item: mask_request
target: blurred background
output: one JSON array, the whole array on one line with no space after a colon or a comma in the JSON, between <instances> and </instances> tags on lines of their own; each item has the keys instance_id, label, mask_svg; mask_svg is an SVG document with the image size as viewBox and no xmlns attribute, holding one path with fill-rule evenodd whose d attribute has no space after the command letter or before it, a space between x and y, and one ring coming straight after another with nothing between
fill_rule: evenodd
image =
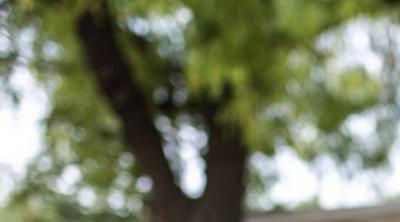
<instances>
[{"instance_id":1,"label":"blurred background","mask_svg":"<svg viewBox=\"0 0 400 222\"><path fill-rule=\"evenodd\" d=\"M108 3L116 29L115 37L127 62L135 71L133 76L149 102L154 125L161 136L164 154L183 192L191 198L201 197L207 182L205 154L209 148L210 127L198 111L188 107L193 103L204 100L218 103L224 96L225 85L229 85L232 96L216 116L225 126L239 126L248 154L246 166L246 191L243 202L245 213L313 209L334 209L377 205L398 200L400 192L400 154L399 113L400 109L399 72L400 47L399 2L391 0L307 0L229 1L223 2L198 0L138 1L109 0ZM148 210L154 180L138 165L137 159L123 143L121 122L97 87L79 41L76 23L84 11L98 11L101 4L90 1L0 0L0 221L141 221Z\"/></svg>"}]
</instances>

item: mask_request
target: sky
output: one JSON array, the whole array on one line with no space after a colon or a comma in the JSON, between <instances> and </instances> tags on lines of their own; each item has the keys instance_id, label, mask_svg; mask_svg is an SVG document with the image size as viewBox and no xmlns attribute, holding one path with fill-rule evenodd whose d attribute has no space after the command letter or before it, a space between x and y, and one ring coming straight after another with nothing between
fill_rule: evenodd
<instances>
[{"instance_id":1,"label":"sky","mask_svg":"<svg viewBox=\"0 0 400 222\"><path fill-rule=\"evenodd\" d=\"M20 104L16 106L8 99L6 95L0 95L1 100L0 107L0 133L1 137L0 142L0 191L4 190L8 191L13 182L10 176L14 173L17 177L22 177L25 171L25 168L28 163L39 151L41 147L42 131L40 124L41 119L45 116L47 108L47 102L44 90L39 87L27 69L23 68L17 68L14 76L10 79L10 84L14 86L20 90L21 96ZM6 192L0 192L0 201L4 200Z\"/></svg>"}]
</instances>

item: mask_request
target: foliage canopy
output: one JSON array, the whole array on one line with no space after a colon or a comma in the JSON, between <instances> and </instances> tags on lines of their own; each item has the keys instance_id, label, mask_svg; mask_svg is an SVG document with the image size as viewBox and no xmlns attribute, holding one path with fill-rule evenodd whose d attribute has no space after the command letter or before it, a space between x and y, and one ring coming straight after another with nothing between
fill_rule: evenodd
<instances>
[{"instance_id":1,"label":"foliage canopy","mask_svg":"<svg viewBox=\"0 0 400 222\"><path fill-rule=\"evenodd\" d=\"M204 101L211 106L221 106L214 119L225 128L227 136L238 128L247 150L271 156L281 147L289 147L309 162L321 155L329 155L342 164L359 158L362 168L376 167L384 162L396 136L399 109L397 87L399 82L396 51L393 47L395 34L369 33L369 46L384 64L376 74L359 64L346 65L339 57L348 47L343 39L350 20L368 21L367 25L387 21L388 30L398 29L394 24L398 18L393 1L367 1L255 0L242 1L168 0L164 1L144 0L131 1L109 0L108 4L113 24L118 29L114 34L135 79L149 104L149 111L161 136L165 154L178 181L182 184L182 173L185 169L181 150L186 146L194 147L202 162L207 151L210 128L203 115ZM149 197L147 188L151 182L123 142L123 125L99 90L80 43L76 25L81 15L87 11L101 17L103 5L102 1L64 0L60 1L4 0L0 2L0 64L2 89L18 100L18 90L8 84L17 67L27 67L48 92L50 111L43 123L45 127L45 143L43 151L31 164L19 190L12 200L22 209L29 208L33 211L14 209L25 212L32 221L108 221L113 220L126 221L141 217ZM375 121L372 139L360 138L348 128L350 120L360 116L367 116ZM262 183L270 184L250 169L249 187ZM64 188L60 184L72 175L77 175L72 187ZM37 213L50 205L54 206L44 215ZM97 201L81 201L88 196L94 196Z\"/></svg>"}]
</instances>

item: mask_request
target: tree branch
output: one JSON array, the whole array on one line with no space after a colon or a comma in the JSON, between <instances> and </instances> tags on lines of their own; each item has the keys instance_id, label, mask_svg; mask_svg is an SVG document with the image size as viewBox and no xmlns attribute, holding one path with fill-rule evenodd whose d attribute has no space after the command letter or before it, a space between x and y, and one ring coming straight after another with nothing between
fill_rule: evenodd
<instances>
[{"instance_id":1,"label":"tree branch","mask_svg":"<svg viewBox=\"0 0 400 222\"><path fill-rule=\"evenodd\" d=\"M175 183L174 176L169 167L162 150L162 140L158 132L153 125L153 118L148 109L147 100L132 77L131 71L122 54L114 37L114 30L110 16L105 9L100 15L96 16L89 12L83 13L77 22L77 29L89 66L92 70L95 78L102 92L108 100L112 108L122 121L125 141L145 171L153 178L154 182L153 190L154 214L164 215L168 214L172 221L177 217L178 213L172 203L178 204L186 200L180 189Z\"/></svg>"}]
</instances>

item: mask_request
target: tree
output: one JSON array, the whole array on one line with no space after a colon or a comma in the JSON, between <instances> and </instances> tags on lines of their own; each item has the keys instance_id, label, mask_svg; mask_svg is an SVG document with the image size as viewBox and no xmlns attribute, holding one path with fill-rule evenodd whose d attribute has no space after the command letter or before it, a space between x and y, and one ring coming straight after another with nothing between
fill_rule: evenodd
<instances>
[{"instance_id":1,"label":"tree","mask_svg":"<svg viewBox=\"0 0 400 222\"><path fill-rule=\"evenodd\" d=\"M319 50L313 43L320 34L362 13L377 15L391 12L384 1L274 1L220 2L192 0L182 1L36 1L2 1L1 6L5 20L3 27L17 47L5 50L2 56L2 68L11 74L15 66L28 65L48 90L53 106L46 121L47 147L28 172L25 186L15 199L24 199L31 194L34 186L44 193L52 193L56 178L72 166L82 174L81 189L89 185L96 188L96 195L100 197L116 187L124 192L125 197L146 196L135 189L129 180L145 175L151 176L153 183L150 199L151 221L163 222L240 221L246 183L246 159L249 152L256 150L272 155L279 146L285 145L293 148L304 158L310 160L322 153L328 153L345 162L352 154L360 155L366 168L384 162L388 150L395 137L394 122L398 108L393 106L393 114L382 118L386 130L377 144L371 146L371 152L351 147L361 147L353 137L339 129L351 115L385 105L395 104L395 91L385 85L395 82L376 79L361 68L353 68L318 79L318 67L325 73L332 72L324 68L330 52ZM181 126L189 126L197 132L207 134L208 142L198 148L206 166L207 183L200 198L189 198L180 187L182 169L179 165L179 148L181 144L176 132ZM27 49L11 36L21 33L31 34L32 50ZM304 141L297 131L310 126L317 134L312 141ZM125 177L128 181L125 185L115 185L117 179ZM388 89L386 98L382 98L384 86Z\"/></svg>"}]
</instances>

